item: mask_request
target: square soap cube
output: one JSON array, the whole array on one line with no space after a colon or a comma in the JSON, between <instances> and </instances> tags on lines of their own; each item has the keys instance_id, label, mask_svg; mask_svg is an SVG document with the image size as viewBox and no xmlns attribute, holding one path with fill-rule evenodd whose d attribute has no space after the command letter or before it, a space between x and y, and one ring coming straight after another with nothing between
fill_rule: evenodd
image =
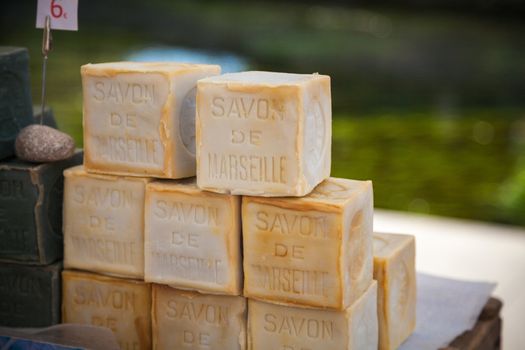
<instances>
[{"instance_id":1,"label":"square soap cube","mask_svg":"<svg viewBox=\"0 0 525 350\"><path fill-rule=\"evenodd\" d=\"M12 47L0 46L0 160L14 155L14 146L15 140L20 130L33 122L31 91L29 68L29 55L27 49L19 47Z\"/></svg>"},{"instance_id":2,"label":"square soap cube","mask_svg":"<svg viewBox=\"0 0 525 350\"><path fill-rule=\"evenodd\" d=\"M117 176L87 173L82 165L68 169L64 173L65 178L64 199L64 264L65 268L86 270L113 275L140 278L144 278L144 205L146 184L151 180L145 178Z\"/></svg>"},{"instance_id":3,"label":"square soap cube","mask_svg":"<svg viewBox=\"0 0 525 350\"><path fill-rule=\"evenodd\" d=\"M331 157L331 105L330 76L315 74L295 74L264 72L240 72L202 79L198 82L196 134L197 140L197 179L199 187L216 192L260 196L305 196L319 183L330 175Z\"/></svg>"},{"instance_id":4,"label":"square soap cube","mask_svg":"<svg viewBox=\"0 0 525 350\"><path fill-rule=\"evenodd\" d=\"M65 270L62 275L63 283L62 322L84 324L106 327L112 330L115 335L121 349L126 350L142 350L151 349L151 285L140 281L108 277L90 273Z\"/></svg>"},{"instance_id":5,"label":"square soap cube","mask_svg":"<svg viewBox=\"0 0 525 350\"><path fill-rule=\"evenodd\" d=\"M15 327L45 327L60 323L61 280L60 276L62 269L62 263L58 262L47 266L31 266L16 264L0 263L0 326Z\"/></svg>"},{"instance_id":6,"label":"square soap cube","mask_svg":"<svg viewBox=\"0 0 525 350\"><path fill-rule=\"evenodd\" d=\"M59 162L38 164L25 162L12 158L0 163L0 261L39 265L49 264L62 258L63 254L62 221L63 188L64 184L63 169L82 163L82 152L78 151L70 158Z\"/></svg>"},{"instance_id":7,"label":"square soap cube","mask_svg":"<svg viewBox=\"0 0 525 350\"><path fill-rule=\"evenodd\" d=\"M415 257L415 237L410 235L374 233L373 239L374 255L374 278L378 283L379 344L379 350L386 350L397 349L410 335L414 331L416 324L416 280Z\"/></svg>"},{"instance_id":8,"label":"square soap cube","mask_svg":"<svg viewBox=\"0 0 525 350\"><path fill-rule=\"evenodd\" d=\"M310 195L300 198L279 198L243 197L242 210L244 262L244 296L280 303L290 303L322 308L344 309L350 306L369 286L373 274L372 248L373 202L372 185L371 181L357 181L335 178L329 178L316 187Z\"/></svg>"},{"instance_id":9,"label":"square soap cube","mask_svg":"<svg viewBox=\"0 0 525 350\"><path fill-rule=\"evenodd\" d=\"M145 281L155 282L185 289L192 289L204 292L239 295L242 288L242 257L241 246L240 197L213 193L199 190L194 178L176 182L160 181L148 184L146 191L145 218Z\"/></svg>"},{"instance_id":10,"label":"square soap cube","mask_svg":"<svg viewBox=\"0 0 525 350\"><path fill-rule=\"evenodd\" d=\"M289 350L377 350L378 342L377 301L377 283L372 281L365 293L348 308L341 311L283 306L249 299L248 326L248 350L266 350L270 349Z\"/></svg>"},{"instance_id":11,"label":"square soap cube","mask_svg":"<svg viewBox=\"0 0 525 350\"><path fill-rule=\"evenodd\" d=\"M220 73L220 67L215 65L140 62L117 62L113 63L88 64L81 67L83 89L84 113L83 119L85 156L84 165L90 172L94 172L165 178L179 178L195 176L195 107L196 83L199 79Z\"/></svg>"},{"instance_id":12,"label":"square soap cube","mask_svg":"<svg viewBox=\"0 0 525 350\"><path fill-rule=\"evenodd\" d=\"M191 349L228 350L246 350L246 316L247 310L245 297L236 296L199 294L195 292L183 291L160 285L153 285L153 303L152 316L153 338L153 348L158 350L167 349Z\"/></svg>"}]
</instances>

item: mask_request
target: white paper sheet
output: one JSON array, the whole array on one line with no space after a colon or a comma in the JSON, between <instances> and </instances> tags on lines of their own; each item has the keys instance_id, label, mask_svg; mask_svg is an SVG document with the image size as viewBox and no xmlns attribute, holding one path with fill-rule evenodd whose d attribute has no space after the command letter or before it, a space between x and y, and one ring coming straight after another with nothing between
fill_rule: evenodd
<instances>
[{"instance_id":1,"label":"white paper sheet","mask_svg":"<svg viewBox=\"0 0 525 350\"><path fill-rule=\"evenodd\" d=\"M400 350L435 350L447 345L460 334L474 326L484 306L490 297L496 285L495 283L461 281L418 273L417 278L417 323L415 332L401 345Z\"/></svg>"}]
</instances>

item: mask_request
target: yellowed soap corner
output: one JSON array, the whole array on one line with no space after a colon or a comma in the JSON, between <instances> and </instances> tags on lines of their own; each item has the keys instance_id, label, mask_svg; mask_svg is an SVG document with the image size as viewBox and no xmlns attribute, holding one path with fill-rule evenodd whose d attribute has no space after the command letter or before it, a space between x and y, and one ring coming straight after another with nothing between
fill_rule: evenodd
<instances>
[{"instance_id":1,"label":"yellowed soap corner","mask_svg":"<svg viewBox=\"0 0 525 350\"><path fill-rule=\"evenodd\" d=\"M241 295L242 283L242 262L240 212L240 197L207 192L197 188L194 179L179 181L156 181L148 184L146 191L145 230L145 277L147 281L170 285L178 288L196 290L206 293L216 293L234 295Z\"/></svg>"},{"instance_id":2,"label":"yellowed soap corner","mask_svg":"<svg viewBox=\"0 0 525 350\"><path fill-rule=\"evenodd\" d=\"M83 107L84 144L85 148L84 164L90 172L106 173L135 176L149 176L163 178L181 178L195 176L195 106L196 84L199 79L220 73L220 67L215 65L150 62L111 62L113 63L89 64L81 67L84 106Z\"/></svg>"},{"instance_id":3,"label":"yellowed soap corner","mask_svg":"<svg viewBox=\"0 0 525 350\"><path fill-rule=\"evenodd\" d=\"M116 337L120 347L124 349L151 349L151 288L149 284L140 281L120 279L98 275L91 273L65 270L62 274L62 322L67 323L87 324L106 327L112 330Z\"/></svg>"},{"instance_id":4,"label":"yellowed soap corner","mask_svg":"<svg viewBox=\"0 0 525 350\"><path fill-rule=\"evenodd\" d=\"M246 299L239 296L209 295L180 290L161 285L153 284L153 306L152 310L153 336L153 348L158 349L221 349L242 350L246 349L246 320L247 312Z\"/></svg>"},{"instance_id":5,"label":"yellowed soap corner","mask_svg":"<svg viewBox=\"0 0 525 350\"><path fill-rule=\"evenodd\" d=\"M196 125L198 186L209 191L244 195L274 197L285 196L305 196L319 183L330 175L331 121L331 95L326 86L329 78L307 74L292 74L254 71L221 75L200 80L198 84L198 100Z\"/></svg>"},{"instance_id":6,"label":"yellowed soap corner","mask_svg":"<svg viewBox=\"0 0 525 350\"><path fill-rule=\"evenodd\" d=\"M64 248L64 267L86 270L112 275L139 278L144 278L144 201L146 184L152 180L145 178L116 176L89 173L81 166L65 170L63 222Z\"/></svg>"},{"instance_id":7,"label":"yellowed soap corner","mask_svg":"<svg viewBox=\"0 0 525 350\"><path fill-rule=\"evenodd\" d=\"M415 237L410 235L378 233L374 233L374 277L378 282L378 300L379 332L380 336L379 349L384 350L397 349L402 342L408 338L415 328L416 324L416 283L415 260Z\"/></svg>"},{"instance_id":8,"label":"yellowed soap corner","mask_svg":"<svg viewBox=\"0 0 525 350\"><path fill-rule=\"evenodd\" d=\"M94 64L90 63L81 66L81 74L87 74L103 76L110 76L119 73L153 73L174 74L178 74L205 69L209 69L219 75L221 68L219 65L205 64L182 63L176 62L141 62L121 61L119 62L114 62L98 63Z\"/></svg>"},{"instance_id":9,"label":"yellowed soap corner","mask_svg":"<svg viewBox=\"0 0 525 350\"><path fill-rule=\"evenodd\" d=\"M329 178L309 195L301 198L279 198L243 197L242 212L244 263L244 296L274 302L335 309L341 310L347 308L365 292L371 282L373 270L372 251L372 235L373 197L371 183L333 178Z\"/></svg>"}]
</instances>

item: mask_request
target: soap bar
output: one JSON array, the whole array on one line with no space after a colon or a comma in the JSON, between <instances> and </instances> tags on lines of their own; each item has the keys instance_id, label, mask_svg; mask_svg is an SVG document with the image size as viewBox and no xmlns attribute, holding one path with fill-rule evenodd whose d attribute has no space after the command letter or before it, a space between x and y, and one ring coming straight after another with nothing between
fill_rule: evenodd
<instances>
[{"instance_id":1,"label":"soap bar","mask_svg":"<svg viewBox=\"0 0 525 350\"><path fill-rule=\"evenodd\" d=\"M60 298L61 292L60 275L62 268L61 261L47 266L31 266L16 264L0 263L0 325L11 327L46 327L60 322Z\"/></svg>"},{"instance_id":2,"label":"soap bar","mask_svg":"<svg viewBox=\"0 0 525 350\"><path fill-rule=\"evenodd\" d=\"M183 291L160 285L153 285L153 306L152 313L153 335L153 349L179 349L240 350L246 349L246 299L239 296L213 295L200 294L195 292Z\"/></svg>"},{"instance_id":3,"label":"soap bar","mask_svg":"<svg viewBox=\"0 0 525 350\"><path fill-rule=\"evenodd\" d=\"M250 299L248 303L248 350L266 350L270 349L285 350L377 350L378 342L377 301L377 283L372 281L365 292L349 308L339 311L284 306Z\"/></svg>"},{"instance_id":4,"label":"soap bar","mask_svg":"<svg viewBox=\"0 0 525 350\"><path fill-rule=\"evenodd\" d=\"M264 72L240 72L202 79L198 82L196 131L197 143L197 179L199 187L210 191L237 194L260 196L305 196L319 183L330 175L331 157L331 107L330 76L315 74L295 74Z\"/></svg>"},{"instance_id":5,"label":"soap bar","mask_svg":"<svg viewBox=\"0 0 525 350\"><path fill-rule=\"evenodd\" d=\"M108 328L113 331L122 350L138 350L151 349L151 285L140 281L121 279L97 275L90 273L65 270L62 275L63 281L63 296L62 307L63 323L70 323L89 324Z\"/></svg>"},{"instance_id":6,"label":"soap bar","mask_svg":"<svg viewBox=\"0 0 525 350\"><path fill-rule=\"evenodd\" d=\"M171 285L178 288L192 289L204 292L239 295L242 287L242 254L241 250L240 197L206 192L197 188L194 178L176 182L159 181L148 184L146 191L145 218L145 281Z\"/></svg>"},{"instance_id":7,"label":"soap bar","mask_svg":"<svg viewBox=\"0 0 525 350\"><path fill-rule=\"evenodd\" d=\"M372 247L373 204L372 183L368 181L356 181L329 177L307 196L300 198L279 198L243 197L242 212L244 258L244 296L282 303L294 303L310 306L336 309L340 310L349 307L369 286L373 272Z\"/></svg>"},{"instance_id":8,"label":"soap bar","mask_svg":"<svg viewBox=\"0 0 525 350\"><path fill-rule=\"evenodd\" d=\"M85 157L84 164L89 171L94 172L157 177L164 178L179 178L195 176L195 109L196 81L202 78L220 73L220 67L215 65L164 63L115 62L117 63L88 64L81 67L84 108L84 137Z\"/></svg>"},{"instance_id":9,"label":"soap bar","mask_svg":"<svg viewBox=\"0 0 525 350\"><path fill-rule=\"evenodd\" d=\"M33 122L30 79L29 70L29 55L27 49L18 47L10 47L0 46L0 160L14 155L14 143L17 135L20 130Z\"/></svg>"},{"instance_id":10,"label":"soap bar","mask_svg":"<svg viewBox=\"0 0 525 350\"><path fill-rule=\"evenodd\" d=\"M82 165L68 169L64 172L65 179L64 198L64 267L86 270L107 274L140 278L144 278L144 211L145 189L146 185L150 180L145 178L116 176L87 173Z\"/></svg>"},{"instance_id":11,"label":"soap bar","mask_svg":"<svg viewBox=\"0 0 525 350\"><path fill-rule=\"evenodd\" d=\"M62 219L63 169L82 163L82 152L78 151L69 159L53 163L38 164L28 163L12 158L0 163L0 261L45 265L62 258L63 251L62 242Z\"/></svg>"},{"instance_id":12,"label":"soap bar","mask_svg":"<svg viewBox=\"0 0 525 350\"><path fill-rule=\"evenodd\" d=\"M410 235L374 233L373 239L374 259L374 278L378 283L379 348L381 350L397 349L409 336L414 331L416 324L416 281L415 258L415 237Z\"/></svg>"}]
</instances>

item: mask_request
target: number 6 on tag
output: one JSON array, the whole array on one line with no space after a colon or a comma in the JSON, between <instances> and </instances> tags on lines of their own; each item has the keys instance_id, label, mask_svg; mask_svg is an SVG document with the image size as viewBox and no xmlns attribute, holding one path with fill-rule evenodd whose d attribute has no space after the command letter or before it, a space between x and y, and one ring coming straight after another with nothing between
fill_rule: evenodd
<instances>
[{"instance_id":1,"label":"number 6 on tag","mask_svg":"<svg viewBox=\"0 0 525 350\"><path fill-rule=\"evenodd\" d=\"M71 30L75 31L78 30L78 21L77 16L78 0L38 0L36 27L39 28L43 28L45 24L45 20L46 16L49 16L51 20L51 29L66 30Z\"/></svg>"}]
</instances>

